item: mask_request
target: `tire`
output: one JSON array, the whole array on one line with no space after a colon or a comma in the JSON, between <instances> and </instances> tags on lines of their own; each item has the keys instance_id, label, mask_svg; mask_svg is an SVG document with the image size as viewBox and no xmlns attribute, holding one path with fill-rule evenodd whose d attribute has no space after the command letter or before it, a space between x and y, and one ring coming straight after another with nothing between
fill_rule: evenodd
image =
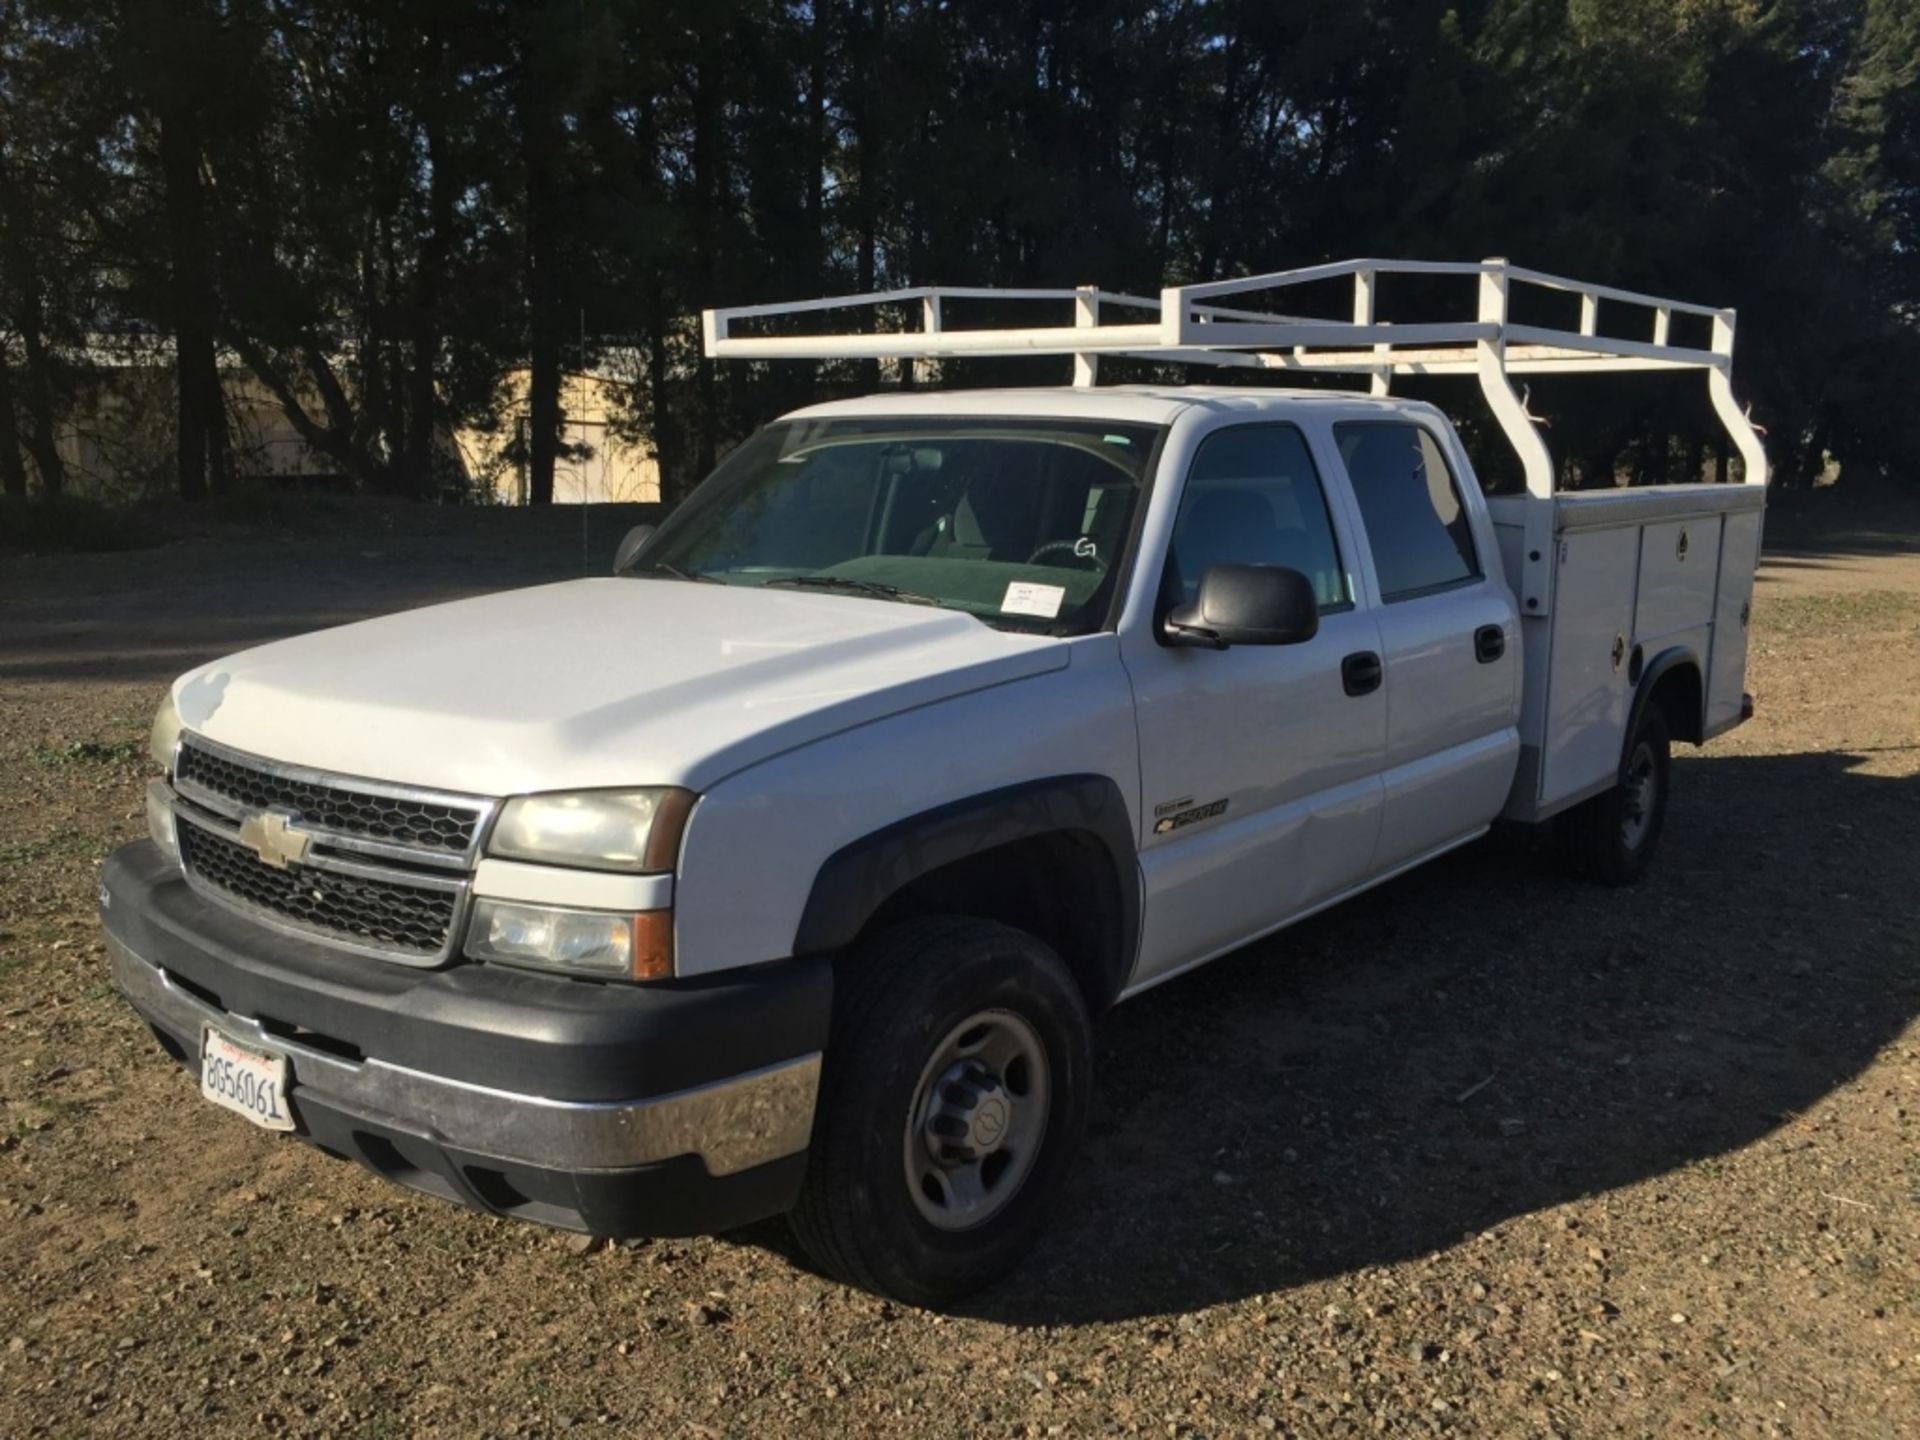
<instances>
[{"instance_id":1,"label":"tire","mask_svg":"<svg viewBox=\"0 0 1920 1440\"><path fill-rule=\"evenodd\" d=\"M789 1223L804 1251L822 1270L846 1283L917 1306L940 1306L990 1283L1010 1270L1043 1230L1069 1172L1085 1128L1092 1080L1091 1023L1079 988L1059 955L1035 938L1005 925L965 917L908 920L860 943L839 965L830 1045L816 1113L807 1177Z\"/></svg>"},{"instance_id":2,"label":"tire","mask_svg":"<svg viewBox=\"0 0 1920 1440\"><path fill-rule=\"evenodd\" d=\"M1562 857L1575 874L1603 884L1621 886L1636 882L1647 869L1663 832L1670 786L1670 734L1665 716L1657 705L1649 705L1625 750L1618 783L1608 791L1564 813L1556 823L1556 837Z\"/></svg>"}]
</instances>

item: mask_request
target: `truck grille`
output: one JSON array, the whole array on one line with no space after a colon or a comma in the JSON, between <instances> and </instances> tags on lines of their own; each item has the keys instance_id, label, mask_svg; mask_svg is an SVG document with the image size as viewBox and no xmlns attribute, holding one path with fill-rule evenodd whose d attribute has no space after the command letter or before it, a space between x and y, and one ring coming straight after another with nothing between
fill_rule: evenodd
<instances>
[{"instance_id":1,"label":"truck grille","mask_svg":"<svg viewBox=\"0 0 1920 1440\"><path fill-rule=\"evenodd\" d=\"M479 802L447 802L361 788L349 788L281 768L251 763L230 752L218 754L201 741L189 738L180 747L176 776L178 782L228 800L248 812L279 806L295 811L313 828L435 852L464 856L471 850L486 808Z\"/></svg>"},{"instance_id":2,"label":"truck grille","mask_svg":"<svg viewBox=\"0 0 1920 1440\"><path fill-rule=\"evenodd\" d=\"M186 735L175 754L176 828L184 872L201 894L262 921L350 950L416 965L436 963L454 953L466 912L471 869L495 804L493 800L318 772L232 751L195 735ZM284 866L272 864L242 834L249 820L271 811L307 838L304 856Z\"/></svg>"},{"instance_id":3,"label":"truck grille","mask_svg":"<svg viewBox=\"0 0 1920 1440\"><path fill-rule=\"evenodd\" d=\"M458 890L425 889L413 884L300 865L276 868L265 863L250 849L203 826L187 815L177 816L182 863L189 874L241 910L265 914L319 937L415 959L439 959L449 951L462 896Z\"/></svg>"}]
</instances>

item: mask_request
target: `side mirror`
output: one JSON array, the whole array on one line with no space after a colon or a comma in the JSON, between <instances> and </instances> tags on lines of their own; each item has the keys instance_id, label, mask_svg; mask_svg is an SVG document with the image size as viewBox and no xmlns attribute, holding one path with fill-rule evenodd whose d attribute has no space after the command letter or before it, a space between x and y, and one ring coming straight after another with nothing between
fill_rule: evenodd
<instances>
[{"instance_id":1,"label":"side mirror","mask_svg":"<svg viewBox=\"0 0 1920 1440\"><path fill-rule=\"evenodd\" d=\"M1299 571L1285 567L1217 563L1202 574L1195 602L1174 609L1165 620L1165 638L1171 643L1226 649L1231 645L1281 645L1305 642L1317 635L1319 616L1313 584Z\"/></svg>"},{"instance_id":2,"label":"side mirror","mask_svg":"<svg viewBox=\"0 0 1920 1440\"><path fill-rule=\"evenodd\" d=\"M622 539L616 551L612 569L615 576L624 573L633 565L641 550L656 531L657 527L652 524L640 524L631 528Z\"/></svg>"}]
</instances>

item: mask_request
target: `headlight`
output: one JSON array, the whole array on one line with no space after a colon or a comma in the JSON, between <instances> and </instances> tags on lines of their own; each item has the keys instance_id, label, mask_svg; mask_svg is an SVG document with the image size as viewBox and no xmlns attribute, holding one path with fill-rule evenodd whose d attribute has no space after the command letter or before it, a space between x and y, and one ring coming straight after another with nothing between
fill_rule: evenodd
<instances>
[{"instance_id":1,"label":"headlight","mask_svg":"<svg viewBox=\"0 0 1920 1440\"><path fill-rule=\"evenodd\" d=\"M566 971L583 975L623 979L662 979L672 975L672 915L670 911L616 912L566 909L481 898L475 899L465 949L471 958Z\"/></svg>"},{"instance_id":2,"label":"headlight","mask_svg":"<svg viewBox=\"0 0 1920 1440\"><path fill-rule=\"evenodd\" d=\"M152 759L164 771L171 773L176 744L182 728L182 722L170 691L156 714L150 732L149 749Z\"/></svg>"},{"instance_id":3,"label":"headlight","mask_svg":"<svg viewBox=\"0 0 1920 1440\"><path fill-rule=\"evenodd\" d=\"M146 793L146 814L150 837L169 860L178 865L179 859L178 841L172 802L172 790L165 780L156 779L149 781Z\"/></svg>"},{"instance_id":4,"label":"headlight","mask_svg":"<svg viewBox=\"0 0 1920 1440\"><path fill-rule=\"evenodd\" d=\"M680 836L694 797L687 791L675 789L636 789L525 796L509 800L503 808L488 845L488 853L497 857L597 869L636 872L672 871L677 858Z\"/></svg>"}]
</instances>

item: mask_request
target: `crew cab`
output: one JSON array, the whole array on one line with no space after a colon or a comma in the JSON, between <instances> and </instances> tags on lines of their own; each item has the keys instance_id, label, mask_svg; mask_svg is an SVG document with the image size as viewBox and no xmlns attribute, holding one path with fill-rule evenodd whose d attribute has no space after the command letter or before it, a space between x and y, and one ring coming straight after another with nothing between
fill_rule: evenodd
<instances>
[{"instance_id":1,"label":"crew cab","mask_svg":"<svg viewBox=\"0 0 1920 1440\"><path fill-rule=\"evenodd\" d=\"M116 983L207 1100L416 1189L489 1212L605 1236L713 1231L782 1212L824 1269L913 1303L940 1303L1000 1276L1037 1234L1072 1170L1093 1087L1091 1024L1107 1008L1482 835L1498 820L1551 825L1577 871L1615 885L1639 876L1660 839L1673 741L1702 743L1745 717L1745 631L1764 495L1765 455L1730 395L1732 315L1486 263L1412 269L1478 286L1474 320L1398 327L1373 320L1373 285L1393 263L1364 261L1140 298L1087 290L1017 294L1073 304L1072 325L957 329L942 308L979 292L912 291L831 303L922 307L919 329L794 335L823 302L709 313L706 345L714 357L953 359L1030 351L1074 356L1078 384L1058 388L900 391L798 409L747 439L659 529L630 536L612 575L487 595L271 643L197 668L176 681L155 722L149 834L105 863L99 897ZM1744 482L1556 493L1544 445L1508 375L1638 367L1703 370L1744 462ZM1394 373L1473 377L1521 456L1525 492L1487 497L1446 414L1389 392ZM1370 390L1090 383L1109 352L1198 365L1361 374ZM1330 280L1354 286L1353 318L1316 322L1213 301ZM1579 306L1577 329L1521 329L1504 309L1516 284ZM1600 333L1600 303L1652 311L1649 339ZM1708 344L1678 345L1674 327L1699 321ZM1155 305L1151 324L1110 320Z\"/></svg>"}]
</instances>

